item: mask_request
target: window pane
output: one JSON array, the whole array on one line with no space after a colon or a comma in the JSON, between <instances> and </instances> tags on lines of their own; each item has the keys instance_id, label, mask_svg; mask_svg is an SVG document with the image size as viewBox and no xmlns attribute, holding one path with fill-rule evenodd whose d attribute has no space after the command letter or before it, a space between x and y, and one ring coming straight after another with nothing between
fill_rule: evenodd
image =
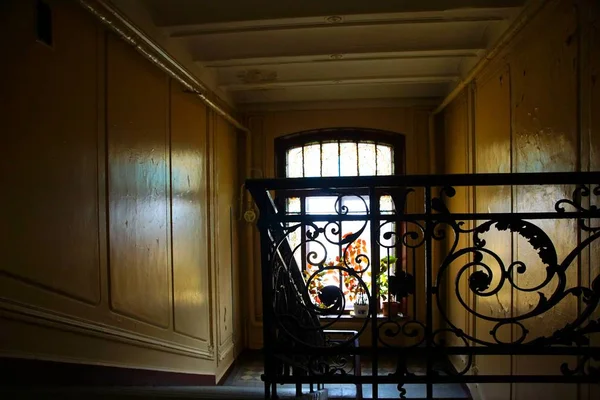
<instances>
[{"instance_id":1,"label":"window pane","mask_svg":"<svg viewBox=\"0 0 600 400\"><path fill-rule=\"evenodd\" d=\"M299 148L294 148L290 149L287 153L287 177L292 178L303 177L303 164L302 147L297 147Z\"/></svg>"},{"instance_id":2,"label":"window pane","mask_svg":"<svg viewBox=\"0 0 600 400\"><path fill-rule=\"evenodd\" d=\"M317 177L321 176L321 148L320 144L310 145L304 146L304 177Z\"/></svg>"},{"instance_id":3,"label":"window pane","mask_svg":"<svg viewBox=\"0 0 600 400\"><path fill-rule=\"evenodd\" d=\"M342 198L343 204L347 209L347 214L355 214L364 215L368 213L369 209L369 198L367 197L351 195L347 195Z\"/></svg>"},{"instance_id":4,"label":"window pane","mask_svg":"<svg viewBox=\"0 0 600 400\"><path fill-rule=\"evenodd\" d=\"M359 159L359 176L369 176L376 175L376 171L375 156L376 155L375 148L375 144L365 143L358 143Z\"/></svg>"},{"instance_id":5,"label":"window pane","mask_svg":"<svg viewBox=\"0 0 600 400\"><path fill-rule=\"evenodd\" d=\"M318 227L327 229L317 237L316 242L307 242L307 254L314 250L320 259L312 259L313 262L317 261L324 257L327 264L334 262L339 254L339 246L330 242L339 242L339 232L336 233L336 225L332 224L328 226L327 222L315 222ZM306 198L306 213L311 215L318 214L334 214L337 196L318 196ZM306 227L307 231L315 232L313 227Z\"/></svg>"},{"instance_id":6,"label":"window pane","mask_svg":"<svg viewBox=\"0 0 600 400\"><path fill-rule=\"evenodd\" d=\"M357 143L342 142L340 145L340 176L357 176Z\"/></svg>"},{"instance_id":7,"label":"window pane","mask_svg":"<svg viewBox=\"0 0 600 400\"><path fill-rule=\"evenodd\" d=\"M338 161L339 161L338 152L338 145L337 141L332 143L322 143L322 176L339 176L339 172L338 170L339 166Z\"/></svg>"},{"instance_id":8,"label":"window pane","mask_svg":"<svg viewBox=\"0 0 600 400\"><path fill-rule=\"evenodd\" d=\"M301 248L299 247L301 243L301 235L302 231L300 227L295 229L288 234L288 239L290 243L290 247L294 253L293 253L296 264L300 270L302 267L302 262L301 258L302 254ZM297 224L288 224L288 226L293 226Z\"/></svg>"},{"instance_id":9,"label":"window pane","mask_svg":"<svg viewBox=\"0 0 600 400\"><path fill-rule=\"evenodd\" d=\"M335 214L335 205L337 198L336 196L316 196L312 197L306 197L306 214Z\"/></svg>"},{"instance_id":10,"label":"window pane","mask_svg":"<svg viewBox=\"0 0 600 400\"><path fill-rule=\"evenodd\" d=\"M301 199L297 197L287 198L287 213L290 213L297 214L301 212L300 200Z\"/></svg>"},{"instance_id":11,"label":"window pane","mask_svg":"<svg viewBox=\"0 0 600 400\"><path fill-rule=\"evenodd\" d=\"M394 209L393 208L393 204L392 197L388 195L385 195L380 197L380 209L381 213L392 213Z\"/></svg>"},{"instance_id":12,"label":"window pane","mask_svg":"<svg viewBox=\"0 0 600 400\"><path fill-rule=\"evenodd\" d=\"M352 243L343 246L341 259L344 263L344 265L357 271L366 270L362 275L362 279L366 284L368 289L370 290L371 273L374 265L377 265L370 258L370 242L369 227L370 223L367 222L367 226L360 238L356 239ZM360 288L363 289L358 280L348 274L344 274L344 292L346 299L346 309L352 309ZM364 225L365 221L344 221L342 224L342 234L346 235L358 232Z\"/></svg>"},{"instance_id":13,"label":"window pane","mask_svg":"<svg viewBox=\"0 0 600 400\"><path fill-rule=\"evenodd\" d=\"M380 257L385 257L389 255L394 255L395 253L394 245L402 240L401 233L396 230L396 223L389 221L382 224L379 228L378 236L378 240L380 244ZM386 236L386 233L392 233L388 236Z\"/></svg>"},{"instance_id":14,"label":"window pane","mask_svg":"<svg viewBox=\"0 0 600 400\"><path fill-rule=\"evenodd\" d=\"M314 228L307 225L304 237L306 240L306 250L307 258L305 261L307 270L311 270L315 268L314 264L318 264L321 262L326 265L334 265L339 254L339 246L331 243L328 241L323 233L319 234L315 240L308 240L306 232L314 233ZM330 231L332 229L328 229L327 236L331 241L338 241L337 235L332 235ZM316 222L315 225L319 228L327 229L327 222Z\"/></svg>"},{"instance_id":15,"label":"window pane","mask_svg":"<svg viewBox=\"0 0 600 400\"><path fill-rule=\"evenodd\" d=\"M392 175L392 156L391 147L384 145L377 145L376 153L377 161L377 175Z\"/></svg>"}]
</instances>

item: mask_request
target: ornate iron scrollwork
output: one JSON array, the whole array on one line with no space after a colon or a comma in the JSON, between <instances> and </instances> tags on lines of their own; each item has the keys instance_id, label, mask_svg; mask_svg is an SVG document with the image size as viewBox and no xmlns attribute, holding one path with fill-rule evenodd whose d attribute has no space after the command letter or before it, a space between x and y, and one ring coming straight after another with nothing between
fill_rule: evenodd
<instances>
[{"instance_id":1,"label":"ornate iron scrollwork","mask_svg":"<svg viewBox=\"0 0 600 400\"><path fill-rule=\"evenodd\" d=\"M430 385L444 372L446 381L462 382L472 373L476 354L566 355L575 359L557 367L556 375L569 382L600 381L600 349L592 345L591 336L600 332L600 275L590 276L589 281L573 278L596 250L591 248L600 235L600 211L595 203L600 194L600 187L581 183L584 177L600 181L600 175L573 174L574 189L570 198L553 201L550 211L499 213L453 213L450 200L457 194L450 178L442 185L425 181L412 187L391 180L379 187L376 180L358 179L366 184L353 191L349 184L337 193L328 190L327 195L337 197L329 213L292 215L284 212L263 212L269 245L268 263L263 263L263 273L273 285L263 301L271 310L269 322L271 329L264 335L277 345L277 356L305 368L308 382L318 376L330 382L356 382L356 340L369 331L369 350L361 353L376 355L382 351L397 355L396 373L379 375L375 366L368 381L374 383L396 383L401 397L406 394L404 383L425 382ZM352 319L356 331L339 340L329 340L327 331L349 316L349 304L353 291L360 293L370 309L365 319ZM497 299L505 293L527 299L528 306L503 312L491 312L478 303ZM538 323L568 302L578 305L576 314L560 316L565 323L545 330ZM403 315L378 315L383 294L402 299ZM473 324L486 327L484 332L462 329L449 311L448 304L452 304L468 314ZM407 213L404 206L408 195L413 195L422 189L425 194L423 212ZM507 235L510 243L519 243L519 250L528 254L525 258L490 241L489 235ZM437 358L451 354L466 355L458 370L436 362ZM397 209L380 213L377 205L381 196L392 192ZM411 369L407 360L417 354L426 354L426 371ZM571 221L569 230L559 232L547 230L545 220ZM507 175L503 184L535 184L534 178L516 178ZM349 196L360 200L363 210L350 210L344 203ZM488 184L476 178L460 177L461 184ZM285 377L272 373L266 380L285 383ZM561 176L555 183L565 185L565 179ZM432 195L435 188L441 188L437 196ZM346 233L348 223L355 227ZM319 196L328 188L319 188ZM291 235L295 235L296 243L292 244ZM503 381L512 382L507 375Z\"/></svg>"}]
</instances>

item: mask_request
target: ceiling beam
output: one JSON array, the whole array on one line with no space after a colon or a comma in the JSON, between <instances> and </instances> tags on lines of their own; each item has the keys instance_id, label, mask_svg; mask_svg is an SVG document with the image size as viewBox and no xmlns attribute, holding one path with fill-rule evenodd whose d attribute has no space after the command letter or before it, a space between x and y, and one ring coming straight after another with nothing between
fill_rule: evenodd
<instances>
[{"instance_id":1,"label":"ceiling beam","mask_svg":"<svg viewBox=\"0 0 600 400\"><path fill-rule=\"evenodd\" d=\"M255 32L326 28L353 27L357 28L390 25L397 25L445 23L484 22L496 22L510 19L518 13L519 8L491 8L487 9L468 9L434 12L376 14L353 16L338 16L303 18L294 18L270 20L243 21L167 27L165 29L172 38L183 38L206 35L231 34L239 34Z\"/></svg>"},{"instance_id":2,"label":"ceiling beam","mask_svg":"<svg viewBox=\"0 0 600 400\"><path fill-rule=\"evenodd\" d=\"M205 68L245 67L294 64L333 62L356 61L372 61L400 59L441 58L464 57L478 57L486 49L482 47L465 47L467 48L445 49L413 50L390 52L364 53L327 54L289 56L255 57L206 61L200 60L195 60Z\"/></svg>"},{"instance_id":3,"label":"ceiling beam","mask_svg":"<svg viewBox=\"0 0 600 400\"><path fill-rule=\"evenodd\" d=\"M439 104L441 98L431 97L422 98L417 97L415 98L402 98L396 99L392 98L372 99L329 100L327 101L291 101L262 103L258 102L254 103L242 103L238 104L238 109L243 112L257 112L280 111L303 110L345 109L376 108L387 108L410 107L416 106L432 108Z\"/></svg>"},{"instance_id":4,"label":"ceiling beam","mask_svg":"<svg viewBox=\"0 0 600 400\"><path fill-rule=\"evenodd\" d=\"M383 77L368 77L354 78L314 80L276 81L244 83L233 83L220 85L220 88L230 91L241 91L265 89L293 87L307 87L314 86L321 87L327 85L346 85L369 84L404 84L427 83L441 83L457 81L461 78L457 75L449 75L427 76L405 76Z\"/></svg>"},{"instance_id":5,"label":"ceiling beam","mask_svg":"<svg viewBox=\"0 0 600 400\"><path fill-rule=\"evenodd\" d=\"M150 11L157 26L182 25L186 24L217 23L231 21L244 21L340 15L348 16L353 15L395 13L459 11L465 9L516 7L522 6L525 0L414 0L370 2L363 0L295 1L274 1L270 0L236 1L231 0L211 1L185 0L143 0Z\"/></svg>"}]
</instances>

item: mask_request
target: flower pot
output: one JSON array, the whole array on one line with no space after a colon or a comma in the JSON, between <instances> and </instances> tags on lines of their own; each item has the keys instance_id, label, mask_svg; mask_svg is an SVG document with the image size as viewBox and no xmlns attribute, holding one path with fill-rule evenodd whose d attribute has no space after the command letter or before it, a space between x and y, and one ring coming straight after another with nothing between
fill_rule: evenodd
<instances>
[{"instance_id":1,"label":"flower pot","mask_svg":"<svg viewBox=\"0 0 600 400\"><path fill-rule=\"evenodd\" d=\"M369 309L369 305L364 305L354 304L354 316L360 318L366 318L368 315Z\"/></svg>"},{"instance_id":2,"label":"flower pot","mask_svg":"<svg viewBox=\"0 0 600 400\"><path fill-rule=\"evenodd\" d=\"M386 316L397 316L402 310L402 305L400 302L392 301L385 301L382 303L382 307L383 315Z\"/></svg>"}]
</instances>

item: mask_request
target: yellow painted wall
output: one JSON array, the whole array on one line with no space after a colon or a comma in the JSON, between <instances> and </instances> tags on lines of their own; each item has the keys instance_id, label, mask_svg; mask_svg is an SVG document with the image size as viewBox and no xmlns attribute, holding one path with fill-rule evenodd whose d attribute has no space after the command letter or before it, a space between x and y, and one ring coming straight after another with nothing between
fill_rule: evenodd
<instances>
[{"instance_id":1,"label":"yellow painted wall","mask_svg":"<svg viewBox=\"0 0 600 400\"><path fill-rule=\"evenodd\" d=\"M406 154L406 174L429 174L428 139L428 109L416 107L405 108L388 108L321 110L284 111L253 114L247 116L248 125L252 133L252 159L253 177L274 177L274 141L277 137L308 130L336 127L350 127L380 129L398 133L405 136ZM260 348L262 344L262 315L259 234L254 226L245 232L252 237L253 247L253 257L247 257L246 260L253 260L244 267L250 284L246 294L247 302L246 310L249 348ZM422 193L418 193L410 198L406 208L411 212L417 212L422 205L417 199L422 198ZM370 343L368 331L361 340L365 343ZM418 254L418 262L422 262L422 254ZM419 280L417 286L421 287L425 284ZM345 328L353 327L350 322ZM423 312L423 307L418 311Z\"/></svg>"},{"instance_id":2,"label":"yellow painted wall","mask_svg":"<svg viewBox=\"0 0 600 400\"><path fill-rule=\"evenodd\" d=\"M474 84L468 88L443 111L445 126L442 133L448 150L444 155L444 171L449 173L544 172L598 170L597 143L600 139L600 133L597 114L600 107L596 77L599 69L600 49L598 38L599 4L593 1L557 0L548 2L541 11L510 45L477 76ZM552 211L555 200L571 197L573 187L523 188L496 187L477 189L471 205L477 212ZM474 396L485 399L592 399L598 396L597 389L586 385L484 384L471 386ZM496 252L508 263L519 259L528 265L528 271L518 277L517 285L531 287L542 281L545 271L536 254L527 241L505 232L492 231L485 236L487 247ZM511 373L516 374L557 374L563 358L479 356L475 360L477 374ZM474 304L477 310L488 315L508 317L529 311L538 302L538 295L505 288L494 297L477 299ZM526 323L531 336L547 335L564 326L577 311L576 301L564 301L543 317ZM574 223L541 221L537 223L554 241L560 261L577 243ZM456 302L451 302L449 313L479 338L489 341L491 324L480 320L474 322ZM588 255L583 254L579 271L575 264L568 273L568 285L575 285L580 278L584 284L597 275L598 268L595 262L587 263ZM452 200L452 211L468 210L469 202L462 192ZM505 339L517 338L520 334L517 328L501 333ZM543 292L549 293L556 283L551 283ZM591 249L591 254L598 251L597 246Z\"/></svg>"},{"instance_id":3,"label":"yellow painted wall","mask_svg":"<svg viewBox=\"0 0 600 400\"><path fill-rule=\"evenodd\" d=\"M470 169L468 150L470 146L469 135L470 131L469 122L469 96L463 92L453 103L448 106L444 115L444 125L449 132L453 132L453 136L446 141L444 147L445 155L444 172L458 174L468 173ZM465 279L460 281L457 288L454 279L461 267L470 261L469 255L465 255L453 262L442 276L445 282L439 284L446 290L448 300L445 305L455 304L456 300L454 295L457 291L466 302L470 304ZM457 187L455 196L446 199L446 203L450 210L458 212L471 212L469 201L471 197L468 188L462 187ZM445 312L456 328L469 332L468 316L461 307L446 307ZM449 345L464 346L463 340L455 336L448 336ZM468 238L464 235L459 238L458 248L468 247L469 243ZM449 235L452 229L446 229ZM454 240L454 236L448 239Z\"/></svg>"},{"instance_id":4,"label":"yellow painted wall","mask_svg":"<svg viewBox=\"0 0 600 400\"><path fill-rule=\"evenodd\" d=\"M237 135L233 128L220 117L213 118L214 128L212 132L212 172L215 185L212 193L214 206L213 212L215 231L214 230L215 277L216 326L217 360L217 379L221 378L243 347L242 325L241 290L240 268L238 254L239 242L238 238L239 210L241 163L239 163Z\"/></svg>"},{"instance_id":5,"label":"yellow painted wall","mask_svg":"<svg viewBox=\"0 0 600 400\"><path fill-rule=\"evenodd\" d=\"M221 375L239 350L242 332L237 280L238 270L236 209L239 195L236 132L223 120L119 38L108 32L74 1L50 0L54 22L54 45L50 47L35 40L34 0L16 0L1 3L0 23L10 35L0 35L4 61L0 64L2 137L0 216L0 251L5 255L0 266L0 355Z\"/></svg>"}]
</instances>

